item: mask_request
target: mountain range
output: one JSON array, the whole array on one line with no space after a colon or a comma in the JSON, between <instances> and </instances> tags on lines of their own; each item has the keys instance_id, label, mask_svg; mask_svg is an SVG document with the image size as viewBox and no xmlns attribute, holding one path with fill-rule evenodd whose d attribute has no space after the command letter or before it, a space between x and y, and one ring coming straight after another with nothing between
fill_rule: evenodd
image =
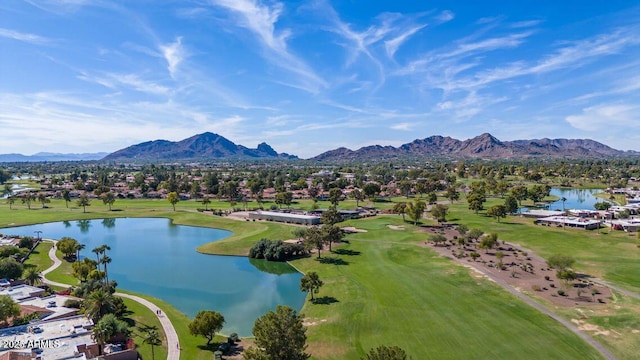
<instances>
[{"instance_id":1,"label":"mountain range","mask_svg":"<svg viewBox=\"0 0 640 360\"><path fill-rule=\"evenodd\" d=\"M15 153L9 154L0 154L0 162L43 162L47 161L51 162L64 161L83 161L100 160L109 154L107 152L91 153L69 154L42 152L31 155L24 155Z\"/></svg>"},{"instance_id":2,"label":"mountain range","mask_svg":"<svg viewBox=\"0 0 640 360\"><path fill-rule=\"evenodd\" d=\"M556 158L612 157L619 156L640 155L640 152L617 150L593 140L585 139L541 139L506 141L501 141L487 132L473 138L462 141L450 137L436 136L415 140L397 147L375 145L364 147L354 151L343 147L325 152L310 159L316 161L358 161L401 158L432 157L459 158L484 158L488 159L541 157Z\"/></svg>"},{"instance_id":3,"label":"mountain range","mask_svg":"<svg viewBox=\"0 0 640 360\"><path fill-rule=\"evenodd\" d=\"M376 145L368 146L353 150L343 147L325 152L310 159L311 161L326 162L363 161L394 159L441 158L462 159L467 158L498 159L539 157L544 158L600 158L626 156L639 156L640 152L617 150L596 141L587 139L544 139L501 141L487 132L473 138L461 141L450 137L434 136L415 140L397 147ZM162 161L224 159L298 159L297 156L277 152L270 146L263 142L254 149L236 144L220 135L207 132L176 142L164 140L149 141L127 147L112 153L73 154L40 153L29 156L14 154L0 155L0 162L57 161L75 161L98 160L123 162L134 161Z\"/></svg>"},{"instance_id":4,"label":"mountain range","mask_svg":"<svg viewBox=\"0 0 640 360\"><path fill-rule=\"evenodd\" d=\"M253 149L238 145L220 135L207 132L176 142L162 140L158 140L146 142L130 146L112 153L103 158L104 161L144 161L177 160L220 159L254 159L258 158L273 159L297 159L296 156L283 153L278 153L270 146L263 142Z\"/></svg>"}]
</instances>

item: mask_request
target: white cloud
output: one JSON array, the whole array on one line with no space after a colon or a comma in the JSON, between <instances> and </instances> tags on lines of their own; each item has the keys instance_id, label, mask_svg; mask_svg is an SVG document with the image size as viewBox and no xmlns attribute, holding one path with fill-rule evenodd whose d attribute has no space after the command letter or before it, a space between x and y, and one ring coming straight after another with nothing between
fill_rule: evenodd
<instances>
[{"instance_id":1,"label":"white cloud","mask_svg":"<svg viewBox=\"0 0 640 360\"><path fill-rule=\"evenodd\" d=\"M20 32L10 29L0 28L0 37L8 38L10 39L37 44L45 44L50 43L54 40L48 38L33 34Z\"/></svg>"},{"instance_id":2,"label":"white cloud","mask_svg":"<svg viewBox=\"0 0 640 360\"><path fill-rule=\"evenodd\" d=\"M396 130L407 131L411 131L413 128L413 124L406 122L402 122L404 123L393 124L395 125L390 126L391 129Z\"/></svg>"},{"instance_id":3,"label":"white cloud","mask_svg":"<svg viewBox=\"0 0 640 360\"><path fill-rule=\"evenodd\" d=\"M178 37L175 42L158 46L161 52L168 65L168 70L172 78L174 78L179 64L185 59L186 53L182 45L182 37Z\"/></svg>"},{"instance_id":4,"label":"white cloud","mask_svg":"<svg viewBox=\"0 0 640 360\"><path fill-rule=\"evenodd\" d=\"M571 115L566 117L566 121L574 128L587 131L596 131L605 129L612 130L616 128L626 131L640 128L640 117L638 113L640 106L636 105L622 104L601 104L595 106L584 108L581 114L577 115Z\"/></svg>"},{"instance_id":5,"label":"white cloud","mask_svg":"<svg viewBox=\"0 0 640 360\"><path fill-rule=\"evenodd\" d=\"M384 41L385 45L386 51L389 57L392 58L399 47L413 35L427 25L420 25L411 28L404 32L398 36L390 40Z\"/></svg>"},{"instance_id":6,"label":"white cloud","mask_svg":"<svg viewBox=\"0 0 640 360\"><path fill-rule=\"evenodd\" d=\"M448 10L445 10L436 16L436 20L441 21L439 22L444 23L453 20L455 16L454 13Z\"/></svg>"}]
</instances>

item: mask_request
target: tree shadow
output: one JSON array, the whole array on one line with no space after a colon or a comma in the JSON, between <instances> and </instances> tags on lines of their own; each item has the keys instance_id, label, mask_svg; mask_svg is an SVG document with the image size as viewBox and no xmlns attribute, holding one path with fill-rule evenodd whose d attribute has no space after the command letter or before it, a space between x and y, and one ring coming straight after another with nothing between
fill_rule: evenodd
<instances>
[{"instance_id":1,"label":"tree shadow","mask_svg":"<svg viewBox=\"0 0 640 360\"><path fill-rule=\"evenodd\" d=\"M359 255L362 253L359 251L348 249L337 249L333 251L335 254L352 256Z\"/></svg>"},{"instance_id":2,"label":"tree shadow","mask_svg":"<svg viewBox=\"0 0 640 360\"><path fill-rule=\"evenodd\" d=\"M331 305L329 304L340 302L335 297L329 296L322 296L324 297L320 297L316 298L312 301L314 304L321 305Z\"/></svg>"},{"instance_id":3,"label":"tree shadow","mask_svg":"<svg viewBox=\"0 0 640 360\"><path fill-rule=\"evenodd\" d=\"M323 264L342 265L347 265L350 263L338 257L323 257L321 258L316 260Z\"/></svg>"}]
</instances>

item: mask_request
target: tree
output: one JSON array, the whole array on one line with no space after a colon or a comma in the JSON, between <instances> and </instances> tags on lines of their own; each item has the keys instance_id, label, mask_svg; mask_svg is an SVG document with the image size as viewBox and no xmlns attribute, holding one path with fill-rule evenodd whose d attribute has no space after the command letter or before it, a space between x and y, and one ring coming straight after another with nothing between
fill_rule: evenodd
<instances>
[{"instance_id":1,"label":"tree","mask_svg":"<svg viewBox=\"0 0 640 360\"><path fill-rule=\"evenodd\" d=\"M113 210L112 209L112 206L115 202L116 201L116 197L114 193L110 191L109 192L103 193L101 197L104 204L109 206L109 211Z\"/></svg>"},{"instance_id":2,"label":"tree","mask_svg":"<svg viewBox=\"0 0 640 360\"><path fill-rule=\"evenodd\" d=\"M41 192L37 194L37 197L38 201L42 204L42 208L45 208L47 203L48 203L52 202L50 200L45 193Z\"/></svg>"},{"instance_id":3,"label":"tree","mask_svg":"<svg viewBox=\"0 0 640 360\"><path fill-rule=\"evenodd\" d=\"M68 237L63 237L57 242L56 246L64 255L64 257L68 259L72 257L72 255L76 254L80 245L75 239Z\"/></svg>"},{"instance_id":4,"label":"tree","mask_svg":"<svg viewBox=\"0 0 640 360\"><path fill-rule=\"evenodd\" d=\"M180 201L179 196L177 193L178 192L171 192L167 194L167 201L173 206L173 210L176 211L176 204Z\"/></svg>"},{"instance_id":5,"label":"tree","mask_svg":"<svg viewBox=\"0 0 640 360\"><path fill-rule=\"evenodd\" d=\"M371 350L360 360L411 360L411 357L408 356L404 350L397 346L387 346L383 345Z\"/></svg>"},{"instance_id":6,"label":"tree","mask_svg":"<svg viewBox=\"0 0 640 360\"><path fill-rule=\"evenodd\" d=\"M205 211L209 210L208 209L208 205L211 203L211 199L207 196L205 196L204 198L203 196L202 203L205 207Z\"/></svg>"},{"instance_id":7,"label":"tree","mask_svg":"<svg viewBox=\"0 0 640 360\"><path fill-rule=\"evenodd\" d=\"M330 225L334 225L337 223L342 221L342 218L335 206L330 206L328 210L323 212L323 213L321 217L321 221L323 224Z\"/></svg>"},{"instance_id":8,"label":"tree","mask_svg":"<svg viewBox=\"0 0 640 360\"><path fill-rule=\"evenodd\" d=\"M296 228L292 230L292 234L297 238L300 240L305 237L307 229L303 227L296 227Z\"/></svg>"},{"instance_id":9,"label":"tree","mask_svg":"<svg viewBox=\"0 0 640 360\"><path fill-rule=\"evenodd\" d=\"M150 327L145 330L145 332L143 336L143 343L151 345L152 360L155 360L154 348L155 346L159 346L163 343L162 342L160 338L156 327Z\"/></svg>"},{"instance_id":10,"label":"tree","mask_svg":"<svg viewBox=\"0 0 640 360\"><path fill-rule=\"evenodd\" d=\"M10 296L6 295L0 295L0 322L6 323L7 319L19 316L20 314L20 307Z\"/></svg>"},{"instance_id":11,"label":"tree","mask_svg":"<svg viewBox=\"0 0 640 360\"><path fill-rule=\"evenodd\" d=\"M23 194L21 199L22 203L27 205L27 206L30 211L30 205L36 198L34 194L30 192L26 192L28 193Z\"/></svg>"},{"instance_id":12,"label":"tree","mask_svg":"<svg viewBox=\"0 0 640 360\"><path fill-rule=\"evenodd\" d=\"M429 192L427 195L426 199L429 204L435 204L437 201L437 194L434 192Z\"/></svg>"},{"instance_id":13,"label":"tree","mask_svg":"<svg viewBox=\"0 0 640 360\"><path fill-rule=\"evenodd\" d=\"M513 196L518 202L518 207L521 207L522 201L526 199L528 196L528 190L526 186L515 186L510 190L511 196Z\"/></svg>"},{"instance_id":14,"label":"tree","mask_svg":"<svg viewBox=\"0 0 640 360\"><path fill-rule=\"evenodd\" d=\"M333 188L329 190L329 196L328 200L333 206L337 207L338 204L340 200L343 195L342 190L338 188Z\"/></svg>"},{"instance_id":15,"label":"tree","mask_svg":"<svg viewBox=\"0 0 640 360\"><path fill-rule=\"evenodd\" d=\"M7 196L7 203L9 204L10 210L12 210L12 206L15 202L15 198L13 196L9 196L8 198Z\"/></svg>"},{"instance_id":16,"label":"tree","mask_svg":"<svg viewBox=\"0 0 640 360\"><path fill-rule=\"evenodd\" d=\"M85 193L84 193L80 195L77 201L77 205L83 207L83 213L86 213L86 207L89 206L90 206L90 201L87 194Z\"/></svg>"},{"instance_id":17,"label":"tree","mask_svg":"<svg viewBox=\"0 0 640 360\"><path fill-rule=\"evenodd\" d=\"M114 312L115 308L115 301L113 295L106 291L102 288L99 288L94 291L90 293L87 297L84 302L85 314L90 318L96 323L98 322L107 314Z\"/></svg>"},{"instance_id":18,"label":"tree","mask_svg":"<svg viewBox=\"0 0 640 360\"><path fill-rule=\"evenodd\" d=\"M409 199L413 185L410 181L406 181L406 180L400 182L399 187L401 194L407 198L408 199Z\"/></svg>"},{"instance_id":19,"label":"tree","mask_svg":"<svg viewBox=\"0 0 640 360\"><path fill-rule=\"evenodd\" d=\"M210 345L216 333L221 330L225 321L224 317L216 311L204 310L198 312L193 320L188 324L189 332L193 335L199 335L205 337L207 340L207 345Z\"/></svg>"},{"instance_id":20,"label":"tree","mask_svg":"<svg viewBox=\"0 0 640 360\"><path fill-rule=\"evenodd\" d=\"M484 233L482 230L478 229L471 229L469 232L468 236L470 239L475 241L476 240L480 238Z\"/></svg>"},{"instance_id":21,"label":"tree","mask_svg":"<svg viewBox=\"0 0 640 360\"><path fill-rule=\"evenodd\" d=\"M414 199L414 201L407 204L406 212L409 217L414 221L414 225L418 225L417 224L419 220L422 216L426 208L426 204L422 201L417 199Z\"/></svg>"},{"instance_id":22,"label":"tree","mask_svg":"<svg viewBox=\"0 0 640 360\"><path fill-rule=\"evenodd\" d=\"M323 239L323 243L329 244L329 251L332 252L332 243L340 243L344 235L343 231L338 227L333 225L328 224L324 224L320 229L321 231L321 235Z\"/></svg>"},{"instance_id":23,"label":"tree","mask_svg":"<svg viewBox=\"0 0 640 360\"><path fill-rule=\"evenodd\" d=\"M401 214L403 219L403 223L405 221L405 217L407 205L405 202L400 202L402 203L397 203L393 206L392 211L393 213L397 214Z\"/></svg>"},{"instance_id":24,"label":"tree","mask_svg":"<svg viewBox=\"0 0 640 360\"><path fill-rule=\"evenodd\" d=\"M381 189L379 184L370 182L365 184L362 189L365 195L369 198L371 202L375 202L377 195L380 193Z\"/></svg>"},{"instance_id":25,"label":"tree","mask_svg":"<svg viewBox=\"0 0 640 360\"><path fill-rule=\"evenodd\" d=\"M460 193L459 193L454 185L451 185L447 187L447 191L446 192L445 197L449 199L452 204L454 201L459 199L460 195Z\"/></svg>"},{"instance_id":26,"label":"tree","mask_svg":"<svg viewBox=\"0 0 640 360\"><path fill-rule=\"evenodd\" d=\"M461 224L456 227L457 232L463 237L469 232L469 228L465 225L463 224Z\"/></svg>"},{"instance_id":27,"label":"tree","mask_svg":"<svg viewBox=\"0 0 640 360\"><path fill-rule=\"evenodd\" d=\"M65 204L68 209L68 205L71 200L70 191L67 189L66 188L63 192L62 196L65 201Z\"/></svg>"},{"instance_id":28,"label":"tree","mask_svg":"<svg viewBox=\"0 0 640 360\"><path fill-rule=\"evenodd\" d=\"M507 216L507 211L505 206L503 205L494 205L487 210L487 215L496 218L500 223L500 218L503 218Z\"/></svg>"},{"instance_id":29,"label":"tree","mask_svg":"<svg viewBox=\"0 0 640 360\"><path fill-rule=\"evenodd\" d=\"M324 238L322 232L318 226L313 226L308 228L305 235L304 239L304 245L307 250L316 249L318 252L318 260L321 256L321 251L324 245Z\"/></svg>"},{"instance_id":30,"label":"tree","mask_svg":"<svg viewBox=\"0 0 640 360\"><path fill-rule=\"evenodd\" d=\"M611 203L604 201L602 202L597 202L594 204L594 208L597 210L604 211L608 210L611 207Z\"/></svg>"},{"instance_id":31,"label":"tree","mask_svg":"<svg viewBox=\"0 0 640 360\"><path fill-rule=\"evenodd\" d=\"M314 301L314 292L316 295L319 291L319 288L324 284L316 272L309 272L303 276L300 281L300 287L301 291L310 293L312 302Z\"/></svg>"},{"instance_id":32,"label":"tree","mask_svg":"<svg viewBox=\"0 0 640 360\"><path fill-rule=\"evenodd\" d=\"M305 360L311 356L305 353L306 345L306 329L303 325L303 315L298 313L293 309L287 306L278 305L275 312L271 311L256 320L253 328L254 342L255 346L246 350L243 354L244 360Z\"/></svg>"},{"instance_id":33,"label":"tree","mask_svg":"<svg viewBox=\"0 0 640 360\"><path fill-rule=\"evenodd\" d=\"M431 215L436 219L438 223L447 221L446 220L446 216L448 211L448 207L445 205L439 204L437 204L431 207Z\"/></svg>"},{"instance_id":34,"label":"tree","mask_svg":"<svg viewBox=\"0 0 640 360\"><path fill-rule=\"evenodd\" d=\"M108 282L108 275L107 264L111 263L112 261L112 260L109 256L105 255L104 254L100 260L100 262L103 266L105 275L105 282L109 283Z\"/></svg>"},{"instance_id":35,"label":"tree","mask_svg":"<svg viewBox=\"0 0 640 360\"><path fill-rule=\"evenodd\" d=\"M359 206L359 202L364 200L365 198L365 196L363 192L358 189L354 189L349 193L349 197L355 200L356 202L356 208L360 207Z\"/></svg>"},{"instance_id":36,"label":"tree","mask_svg":"<svg viewBox=\"0 0 640 360\"><path fill-rule=\"evenodd\" d=\"M483 195L475 193L471 193L467 198L467 201L469 205L469 209L474 211L476 215L479 211L483 209L483 205L486 200L486 199Z\"/></svg>"},{"instance_id":37,"label":"tree","mask_svg":"<svg viewBox=\"0 0 640 360\"><path fill-rule=\"evenodd\" d=\"M485 249L487 253L489 251L488 250L493 248L497 242L498 236L496 233L491 233L481 239L478 248Z\"/></svg>"},{"instance_id":38,"label":"tree","mask_svg":"<svg viewBox=\"0 0 640 360\"><path fill-rule=\"evenodd\" d=\"M105 323L97 322L92 330L92 337L98 345L99 354L102 354L102 350L104 345L111 337L110 332Z\"/></svg>"},{"instance_id":39,"label":"tree","mask_svg":"<svg viewBox=\"0 0 640 360\"><path fill-rule=\"evenodd\" d=\"M0 260L0 278L9 279L19 279L22 275L24 269L23 265L12 257L8 257Z\"/></svg>"},{"instance_id":40,"label":"tree","mask_svg":"<svg viewBox=\"0 0 640 360\"><path fill-rule=\"evenodd\" d=\"M42 279L38 270L38 269L32 267L28 269L27 269L23 276L26 283L32 286L38 285L38 284L42 283Z\"/></svg>"},{"instance_id":41,"label":"tree","mask_svg":"<svg viewBox=\"0 0 640 360\"><path fill-rule=\"evenodd\" d=\"M517 199L514 197L510 195L508 195L505 199L504 205L507 212L508 213L512 214L517 213L519 208Z\"/></svg>"}]
</instances>

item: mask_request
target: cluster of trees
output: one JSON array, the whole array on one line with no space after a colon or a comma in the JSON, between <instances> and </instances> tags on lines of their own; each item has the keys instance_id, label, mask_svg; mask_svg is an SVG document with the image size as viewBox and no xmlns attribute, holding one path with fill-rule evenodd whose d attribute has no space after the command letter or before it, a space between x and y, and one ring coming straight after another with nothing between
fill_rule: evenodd
<instances>
[{"instance_id":1,"label":"cluster of trees","mask_svg":"<svg viewBox=\"0 0 640 360\"><path fill-rule=\"evenodd\" d=\"M9 245L0 247L0 278L11 279L18 279L23 278L28 283L34 285L40 282L39 272L34 268L29 268L25 270L22 260L26 257L30 250L35 245L35 240L31 237L26 236L21 238L17 246Z\"/></svg>"},{"instance_id":2,"label":"cluster of trees","mask_svg":"<svg viewBox=\"0 0 640 360\"><path fill-rule=\"evenodd\" d=\"M249 252L249 258L264 259L268 261L285 261L303 255L307 253L304 246L297 244L285 243L279 240L271 240L264 238L253 245Z\"/></svg>"}]
</instances>

